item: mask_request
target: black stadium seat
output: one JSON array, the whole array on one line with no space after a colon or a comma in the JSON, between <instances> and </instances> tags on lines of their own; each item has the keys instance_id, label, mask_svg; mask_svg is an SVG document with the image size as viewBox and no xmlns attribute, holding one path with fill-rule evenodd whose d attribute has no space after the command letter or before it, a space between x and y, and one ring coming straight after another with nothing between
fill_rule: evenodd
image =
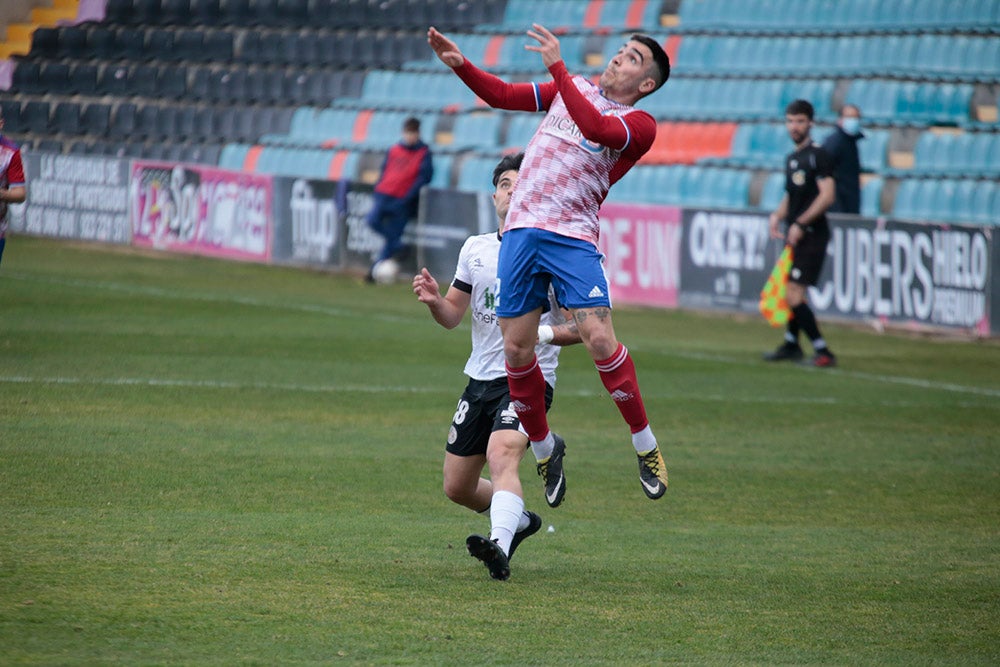
<instances>
[{"instance_id":1,"label":"black stadium seat","mask_svg":"<svg viewBox=\"0 0 1000 667\"><path fill-rule=\"evenodd\" d=\"M81 114L81 109L79 104L75 102L64 101L56 104L53 110L51 122L52 128L56 133L66 135L77 135L82 133Z\"/></svg>"},{"instance_id":2,"label":"black stadium seat","mask_svg":"<svg viewBox=\"0 0 1000 667\"><path fill-rule=\"evenodd\" d=\"M120 57L121 51L118 45L116 31L112 28L105 25L97 24L89 27L87 33L87 49L90 57L98 59L115 59Z\"/></svg>"},{"instance_id":3,"label":"black stadium seat","mask_svg":"<svg viewBox=\"0 0 1000 667\"><path fill-rule=\"evenodd\" d=\"M131 137L134 133L136 124L137 108L136 104L131 102L122 102L117 105L112 114L112 119L109 129L109 137L116 139L126 139Z\"/></svg>"},{"instance_id":4,"label":"black stadium seat","mask_svg":"<svg viewBox=\"0 0 1000 667\"><path fill-rule=\"evenodd\" d=\"M173 99L179 99L185 97L187 90L187 67L178 64L160 66L157 74L156 89L159 96L164 98Z\"/></svg>"},{"instance_id":5,"label":"black stadium seat","mask_svg":"<svg viewBox=\"0 0 1000 667\"><path fill-rule=\"evenodd\" d=\"M215 91L212 84L212 70L208 65L202 66L193 66L189 69L190 73L187 91L187 97L192 100L199 101L214 99L215 95Z\"/></svg>"},{"instance_id":6,"label":"black stadium seat","mask_svg":"<svg viewBox=\"0 0 1000 667\"><path fill-rule=\"evenodd\" d=\"M39 62L30 60L17 59L12 78L12 92L27 94L43 92L40 84L41 66Z\"/></svg>"},{"instance_id":7,"label":"black stadium seat","mask_svg":"<svg viewBox=\"0 0 1000 667\"><path fill-rule=\"evenodd\" d=\"M220 15L221 22L225 25L242 26L249 25L252 21L253 14L250 4L250 0L221 0Z\"/></svg>"},{"instance_id":8,"label":"black stadium seat","mask_svg":"<svg viewBox=\"0 0 1000 667\"><path fill-rule=\"evenodd\" d=\"M59 42L59 32L58 28L44 27L39 27L32 33L31 44L29 55L36 58L54 58L58 57Z\"/></svg>"},{"instance_id":9,"label":"black stadium seat","mask_svg":"<svg viewBox=\"0 0 1000 667\"><path fill-rule=\"evenodd\" d=\"M176 139L184 141L189 141L195 136L195 115L196 111L195 107L188 105L182 105L177 109L175 130L176 128Z\"/></svg>"},{"instance_id":10,"label":"black stadium seat","mask_svg":"<svg viewBox=\"0 0 1000 667\"><path fill-rule=\"evenodd\" d=\"M152 104L144 104L137 106L135 127L131 135L132 137L146 139L159 139L159 107Z\"/></svg>"},{"instance_id":11,"label":"black stadium seat","mask_svg":"<svg viewBox=\"0 0 1000 667\"><path fill-rule=\"evenodd\" d=\"M69 75L69 92L73 94L82 95L94 95L97 91L97 87L98 65L86 62L74 64Z\"/></svg>"},{"instance_id":12,"label":"black stadium seat","mask_svg":"<svg viewBox=\"0 0 1000 667\"><path fill-rule=\"evenodd\" d=\"M49 94L56 93L65 93L69 91L70 85L70 64L63 62L47 62L42 65L39 80L39 84L41 88L41 92Z\"/></svg>"},{"instance_id":13,"label":"black stadium seat","mask_svg":"<svg viewBox=\"0 0 1000 667\"><path fill-rule=\"evenodd\" d=\"M146 36L144 57L150 60L159 60L172 61L176 59L176 55L174 46L175 36L175 31L167 28L150 28L146 30Z\"/></svg>"},{"instance_id":14,"label":"black stadium seat","mask_svg":"<svg viewBox=\"0 0 1000 667\"><path fill-rule=\"evenodd\" d=\"M98 76L97 87L97 92L102 95L119 96L127 94L128 88L128 77L129 69L127 65L107 65L100 72Z\"/></svg>"},{"instance_id":15,"label":"black stadium seat","mask_svg":"<svg viewBox=\"0 0 1000 667\"><path fill-rule=\"evenodd\" d=\"M219 0L190 0L190 18L189 22L193 24L207 26L212 25L216 25L220 20L221 13Z\"/></svg>"},{"instance_id":16,"label":"black stadium seat","mask_svg":"<svg viewBox=\"0 0 1000 667\"><path fill-rule=\"evenodd\" d=\"M4 121L4 133L9 134L19 134L24 131L21 113L21 104L19 100L15 99L4 99L0 101L0 108Z\"/></svg>"},{"instance_id":17,"label":"black stadium seat","mask_svg":"<svg viewBox=\"0 0 1000 667\"><path fill-rule=\"evenodd\" d=\"M145 31L141 28L127 26L123 26L116 31L116 40L118 55L122 59L130 61L144 59L145 49Z\"/></svg>"},{"instance_id":18,"label":"black stadium seat","mask_svg":"<svg viewBox=\"0 0 1000 667\"><path fill-rule=\"evenodd\" d=\"M22 126L25 132L44 135L50 131L50 103L46 101L32 100L22 104L21 110Z\"/></svg>"},{"instance_id":19,"label":"black stadium seat","mask_svg":"<svg viewBox=\"0 0 1000 667\"><path fill-rule=\"evenodd\" d=\"M88 47L87 43L88 35L88 31L85 26L77 25L61 26L58 30L58 44L57 57L62 58L80 58L87 57L88 53Z\"/></svg>"},{"instance_id":20,"label":"black stadium seat","mask_svg":"<svg viewBox=\"0 0 1000 667\"><path fill-rule=\"evenodd\" d=\"M201 60L204 47L204 32L200 29L190 28L178 30L174 38L175 59L181 61Z\"/></svg>"},{"instance_id":21,"label":"black stadium seat","mask_svg":"<svg viewBox=\"0 0 1000 667\"><path fill-rule=\"evenodd\" d=\"M188 23L191 11L191 7L190 0L161 0L160 5L160 23L164 25L178 25Z\"/></svg>"},{"instance_id":22,"label":"black stadium seat","mask_svg":"<svg viewBox=\"0 0 1000 667\"><path fill-rule=\"evenodd\" d=\"M87 105L83 110L81 114L81 124L86 134L98 137L104 137L108 134L110 122L110 106L107 104L94 102Z\"/></svg>"},{"instance_id":23,"label":"black stadium seat","mask_svg":"<svg viewBox=\"0 0 1000 667\"><path fill-rule=\"evenodd\" d=\"M152 97L156 96L157 92L157 80L158 66L150 64L139 64L131 66L128 76L127 89L129 94L134 95Z\"/></svg>"}]
</instances>

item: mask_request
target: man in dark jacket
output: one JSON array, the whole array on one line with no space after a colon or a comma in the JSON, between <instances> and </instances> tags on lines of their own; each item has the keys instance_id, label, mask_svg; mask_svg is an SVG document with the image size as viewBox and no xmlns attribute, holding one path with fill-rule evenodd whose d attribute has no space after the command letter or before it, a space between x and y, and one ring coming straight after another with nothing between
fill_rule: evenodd
<instances>
[{"instance_id":1,"label":"man in dark jacket","mask_svg":"<svg viewBox=\"0 0 1000 667\"><path fill-rule=\"evenodd\" d=\"M429 146L422 141L420 135L420 121L412 116L403 123L402 140L390 148L383 163L381 175L375 187L373 206L367 221L369 226L385 238L385 245L373 265L380 261L394 256L402 247L401 239L406 225L410 219L416 216L420 189L431 181L433 173L432 155Z\"/></svg>"},{"instance_id":2,"label":"man in dark jacket","mask_svg":"<svg viewBox=\"0 0 1000 667\"><path fill-rule=\"evenodd\" d=\"M823 147L831 159L832 171L836 186L835 191L835 200L828 212L850 213L856 215L860 213L860 174L861 170L858 143L864 136L860 128L860 112L859 107L846 103L841 110L836 129L823 141Z\"/></svg>"}]
</instances>

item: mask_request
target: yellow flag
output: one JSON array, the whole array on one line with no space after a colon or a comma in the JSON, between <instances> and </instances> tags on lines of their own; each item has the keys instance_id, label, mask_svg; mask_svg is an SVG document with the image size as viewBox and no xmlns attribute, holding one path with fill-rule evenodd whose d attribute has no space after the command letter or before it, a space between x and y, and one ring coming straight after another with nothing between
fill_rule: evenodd
<instances>
[{"instance_id":1,"label":"yellow flag","mask_svg":"<svg viewBox=\"0 0 1000 667\"><path fill-rule=\"evenodd\" d=\"M760 295L759 309L768 323L775 327L784 326L792 316L786 300L786 288L789 274L793 260L792 246L786 245L778 259Z\"/></svg>"}]
</instances>

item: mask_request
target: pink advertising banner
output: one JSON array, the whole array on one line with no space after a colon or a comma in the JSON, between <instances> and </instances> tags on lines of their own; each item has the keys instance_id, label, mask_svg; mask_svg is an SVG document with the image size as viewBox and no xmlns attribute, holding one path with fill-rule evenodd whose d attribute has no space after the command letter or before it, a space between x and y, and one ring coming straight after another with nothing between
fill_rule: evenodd
<instances>
[{"instance_id":1,"label":"pink advertising banner","mask_svg":"<svg viewBox=\"0 0 1000 667\"><path fill-rule=\"evenodd\" d=\"M609 203L605 203L600 210L600 248L605 256L605 268L612 291L613 302L662 307L676 307L678 303L678 292L680 276L680 245L682 241L681 209L674 207Z\"/></svg>"},{"instance_id":2,"label":"pink advertising banner","mask_svg":"<svg viewBox=\"0 0 1000 667\"><path fill-rule=\"evenodd\" d=\"M133 246L225 258L266 262L270 259L272 219L272 180L270 176L227 171L204 166L135 161L132 166L130 185L130 220L133 232Z\"/></svg>"}]
</instances>

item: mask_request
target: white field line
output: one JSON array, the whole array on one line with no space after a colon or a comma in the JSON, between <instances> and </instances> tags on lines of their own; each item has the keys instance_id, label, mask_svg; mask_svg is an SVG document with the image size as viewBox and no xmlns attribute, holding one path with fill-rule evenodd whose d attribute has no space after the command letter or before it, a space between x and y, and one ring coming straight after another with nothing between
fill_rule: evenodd
<instances>
[{"instance_id":1,"label":"white field line","mask_svg":"<svg viewBox=\"0 0 1000 667\"><path fill-rule=\"evenodd\" d=\"M180 300L194 300L212 303L232 303L271 310L281 309L341 317L351 317L399 322L423 319L418 317L409 318L379 313L363 313L347 309L307 304L267 301L250 297L238 297L204 294L181 290L171 290L109 282L77 280L64 280L14 273L5 274L7 278L32 282L39 282ZM429 387L383 387L334 385L326 386L321 385L247 384L206 381L126 378L122 379L87 380L79 378L23 378L0 376L0 382L11 383L85 384L171 386L244 389L249 388L327 393L345 391L376 393L386 391L406 393L417 393L431 391ZM902 385L931 390L990 397L1000 397L1000 390L913 378L838 369L805 369L833 375L839 375L873 382ZM746 359L684 351L663 351L666 356L703 360L736 365L751 365L750 361ZM795 402L834 404L836 400L820 397L803 397ZM562 391L562 395L592 396L598 392L580 391ZM742 398L742 402L770 402L775 398ZM706 400L737 400L732 397L718 396L701 396ZM685 397L696 398L685 393ZM780 400L789 401L786 396Z\"/></svg>"}]
</instances>

